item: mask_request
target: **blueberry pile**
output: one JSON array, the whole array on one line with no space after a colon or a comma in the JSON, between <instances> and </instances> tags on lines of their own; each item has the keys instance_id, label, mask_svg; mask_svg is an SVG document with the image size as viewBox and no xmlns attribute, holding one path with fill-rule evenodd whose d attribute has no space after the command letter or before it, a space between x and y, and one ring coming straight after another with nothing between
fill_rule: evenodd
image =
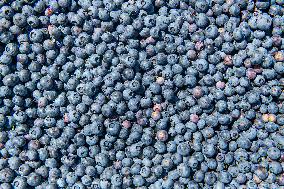
<instances>
[{"instance_id":1,"label":"blueberry pile","mask_svg":"<svg viewBox=\"0 0 284 189\"><path fill-rule=\"evenodd\" d=\"M255 0L0 0L0 189L7 189L162 189L279 189L284 187L284 0L263 1Z\"/></svg>"}]
</instances>

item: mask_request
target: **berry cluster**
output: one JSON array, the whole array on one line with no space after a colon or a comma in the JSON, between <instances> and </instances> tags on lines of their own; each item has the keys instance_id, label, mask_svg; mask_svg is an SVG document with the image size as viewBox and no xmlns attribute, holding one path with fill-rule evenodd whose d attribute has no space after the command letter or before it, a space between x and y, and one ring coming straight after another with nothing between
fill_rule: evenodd
<instances>
[{"instance_id":1,"label":"berry cluster","mask_svg":"<svg viewBox=\"0 0 284 189\"><path fill-rule=\"evenodd\" d=\"M257 0L0 0L0 189L58 189L62 188L79 189L236 189L279 189L284 186L284 0L263 1Z\"/></svg>"}]
</instances>

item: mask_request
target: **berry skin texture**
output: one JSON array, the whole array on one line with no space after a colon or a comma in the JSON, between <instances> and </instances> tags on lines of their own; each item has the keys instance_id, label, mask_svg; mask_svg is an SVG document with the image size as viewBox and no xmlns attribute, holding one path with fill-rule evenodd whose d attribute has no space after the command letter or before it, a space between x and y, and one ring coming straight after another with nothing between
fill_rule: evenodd
<instances>
[{"instance_id":1,"label":"berry skin texture","mask_svg":"<svg viewBox=\"0 0 284 189\"><path fill-rule=\"evenodd\" d=\"M163 130L159 130L156 135L157 139L161 141L166 141L168 139L168 135L167 131Z\"/></svg>"}]
</instances>

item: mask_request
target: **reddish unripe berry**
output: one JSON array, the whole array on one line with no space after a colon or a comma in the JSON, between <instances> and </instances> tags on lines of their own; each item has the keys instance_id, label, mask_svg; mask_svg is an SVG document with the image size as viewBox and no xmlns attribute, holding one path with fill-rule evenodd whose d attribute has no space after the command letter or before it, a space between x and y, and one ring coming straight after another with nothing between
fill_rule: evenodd
<instances>
[{"instance_id":1,"label":"reddish unripe berry","mask_svg":"<svg viewBox=\"0 0 284 189\"><path fill-rule=\"evenodd\" d=\"M147 38L146 38L145 42L148 44L153 44L157 41L151 36Z\"/></svg>"},{"instance_id":2,"label":"reddish unripe berry","mask_svg":"<svg viewBox=\"0 0 284 189\"><path fill-rule=\"evenodd\" d=\"M256 72L251 69L247 70L247 73L246 74L249 79L255 79L256 75Z\"/></svg>"},{"instance_id":3,"label":"reddish unripe berry","mask_svg":"<svg viewBox=\"0 0 284 189\"><path fill-rule=\"evenodd\" d=\"M220 89L224 89L225 87L225 82L219 81L216 83L216 87Z\"/></svg>"},{"instance_id":4,"label":"reddish unripe berry","mask_svg":"<svg viewBox=\"0 0 284 189\"><path fill-rule=\"evenodd\" d=\"M46 17L47 16L51 16L53 13L53 9L50 7L46 9L45 12Z\"/></svg>"},{"instance_id":5,"label":"reddish unripe berry","mask_svg":"<svg viewBox=\"0 0 284 189\"><path fill-rule=\"evenodd\" d=\"M194 32L194 30L195 32L197 28L196 24L190 24L188 27L190 33Z\"/></svg>"},{"instance_id":6,"label":"reddish unripe berry","mask_svg":"<svg viewBox=\"0 0 284 189\"><path fill-rule=\"evenodd\" d=\"M279 62L283 62L284 60L284 52L280 51L279 51L275 53L274 56L275 60Z\"/></svg>"},{"instance_id":7,"label":"reddish unripe berry","mask_svg":"<svg viewBox=\"0 0 284 189\"><path fill-rule=\"evenodd\" d=\"M155 111L153 112L152 113L152 118L156 121L160 119L161 117L161 116L160 112L156 111Z\"/></svg>"},{"instance_id":8,"label":"reddish unripe berry","mask_svg":"<svg viewBox=\"0 0 284 189\"><path fill-rule=\"evenodd\" d=\"M219 28L218 31L220 33L224 33L225 29L223 28Z\"/></svg>"},{"instance_id":9,"label":"reddish unripe berry","mask_svg":"<svg viewBox=\"0 0 284 189\"><path fill-rule=\"evenodd\" d=\"M157 83L160 85L162 85L164 83L165 79L162 77L157 77L156 82Z\"/></svg>"},{"instance_id":10,"label":"reddish unripe berry","mask_svg":"<svg viewBox=\"0 0 284 189\"><path fill-rule=\"evenodd\" d=\"M160 141L166 141L168 139L168 135L167 131L163 130L159 130L156 135L157 139Z\"/></svg>"},{"instance_id":11,"label":"reddish unripe berry","mask_svg":"<svg viewBox=\"0 0 284 189\"><path fill-rule=\"evenodd\" d=\"M155 104L153 108L153 111L161 112L162 108L161 104Z\"/></svg>"},{"instance_id":12,"label":"reddish unripe berry","mask_svg":"<svg viewBox=\"0 0 284 189\"><path fill-rule=\"evenodd\" d=\"M25 139L30 140L32 139L30 135L29 134L25 134L24 137Z\"/></svg>"},{"instance_id":13,"label":"reddish unripe berry","mask_svg":"<svg viewBox=\"0 0 284 189\"><path fill-rule=\"evenodd\" d=\"M269 120L269 114L264 114L262 115L262 119L264 122L268 122Z\"/></svg>"},{"instance_id":14,"label":"reddish unripe berry","mask_svg":"<svg viewBox=\"0 0 284 189\"><path fill-rule=\"evenodd\" d=\"M198 41L197 43L196 41L195 48L198 52L199 51L204 47L204 45L202 41Z\"/></svg>"},{"instance_id":15,"label":"reddish unripe berry","mask_svg":"<svg viewBox=\"0 0 284 189\"><path fill-rule=\"evenodd\" d=\"M224 58L224 64L228 66L229 66L233 65L232 56L230 55L226 55Z\"/></svg>"},{"instance_id":16,"label":"reddish unripe berry","mask_svg":"<svg viewBox=\"0 0 284 189\"><path fill-rule=\"evenodd\" d=\"M199 116L196 114L191 114L190 117L190 121L194 123L197 123L199 120Z\"/></svg>"},{"instance_id":17,"label":"reddish unripe berry","mask_svg":"<svg viewBox=\"0 0 284 189\"><path fill-rule=\"evenodd\" d=\"M196 98L200 98L203 94L202 88L200 87L196 87L192 90L194 91L192 92L194 97Z\"/></svg>"},{"instance_id":18,"label":"reddish unripe berry","mask_svg":"<svg viewBox=\"0 0 284 189\"><path fill-rule=\"evenodd\" d=\"M251 68L252 64L251 66L251 61L248 59L247 58L244 62L244 66L247 68Z\"/></svg>"},{"instance_id":19,"label":"reddish unripe berry","mask_svg":"<svg viewBox=\"0 0 284 189\"><path fill-rule=\"evenodd\" d=\"M63 117L64 121L64 123L68 123L69 121L68 114L66 112Z\"/></svg>"},{"instance_id":20,"label":"reddish unripe berry","mask_svg":"<svg viewBox=\"0 0 284 189\"><path fill-rule=\"evenodd\" d=\"M131 127L131 122L127 120L125 120L122 122L122 126L125 128L127 128L127 129Z\"/></svg>"},{"instance_id":21,"label":"reddish unripe berry","mask_svg":"<svg viewBox=\"0 0 284 189\"><path fill-rule=\"evenodd\" d=\"M275 122L276 120L276 116L273 114L269 114L268 121L271 122Z\"/></svg>"},{"instance_id":22,"label":"reddish unripe berry","mask_svg":"<svg viewBox=\"0 0 284 189\"><path fill-rule=\"evenodd\" d=\"M113 165L115 169L121 169L122 167L122 162L120 161L115 161Z\"/></svg>"},{"instance_id":23,"label":"reddish unripe berry","mask_svg":"<svg viewBox=\"0 0 284 189\"><path fill-rule=\"evenodd\" d=\"M254 173L253 178L254 182L257 184L261 183L261 179L256 175Z\"/></svg>"}]
</instances>

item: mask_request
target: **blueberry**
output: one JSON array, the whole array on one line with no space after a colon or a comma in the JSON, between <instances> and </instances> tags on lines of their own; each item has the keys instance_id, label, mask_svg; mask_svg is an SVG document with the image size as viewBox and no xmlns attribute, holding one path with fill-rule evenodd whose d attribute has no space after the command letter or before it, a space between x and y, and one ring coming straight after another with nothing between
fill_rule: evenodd
<instances>
[{"instance_id":1,"label":"blueberry","mask_svg":"<svg viewBox=\"0 0 284 189\"><path fill-rule=\"evenodd\" d=\"M29 185L34 187L40 185L42 181L42 180L41 176L35 173L30 173L32 174L28 175L27 182Z\"/></svg>"},{"instance_id":2,"label":"blueberry","mask_svg":"<svg viewBox=\"0 0 284 189\"><path fill-rule=\"evenodd\" d=\"M279 188L283 181L279 175L282 169L278 162L281 158L282 142L282 95L283 41L281 34L281 1L263 2L250 2L217 0L213 3L209 1L186 1L142 0L125 2L121 0L81 1L62 0L47 3L41 0L28 2L2 2L0 12L2 17L0 41L5 45L0 48L1 75L0 98L0 150L2 158L0 167L10 174L3 174L2 188L25 188L29 186L39 188L69 187L74 188L130 188L134 186L140 188L223 188L227 187L236 188L244 187L253 188ZM255 8L262 10L257 14L252 14ZM269 166L267 157L272 161Z\"/></svg>"},{"instance_id":3,"label":"blueberry","mask_svg":"<svg viewBox=\"0 0 284 189\"><path fill-rule=\"evenodd\" d=\"M213 185L216 181L216 175L212 172L207 172L206 174L205 172L204 182L209 185Z\"/></svg>"}]
</instances>

